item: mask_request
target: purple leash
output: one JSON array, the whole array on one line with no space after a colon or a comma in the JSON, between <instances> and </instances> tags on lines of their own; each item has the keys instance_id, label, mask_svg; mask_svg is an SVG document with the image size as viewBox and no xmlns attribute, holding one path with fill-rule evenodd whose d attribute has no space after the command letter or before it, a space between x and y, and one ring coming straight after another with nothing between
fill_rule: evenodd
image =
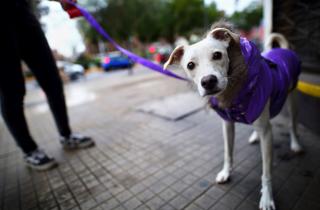
<instances>
[{"instance_id":1,"label":"purple leash","mask_svg":"<svg viewBox=\"0 0 320 210\"><path fill-rule=\"evenodd\" d=\"M123 48L110 37L109 35L101 26L91 14L85 9L81 7L75 3L70 1L67 1L74 6L79 10L90 25L99 33L113 45L117 49L134 61L141 64L146 67L152 70L168 76L171 77L182 80L188 81L189 80L176 74L170 71L163 69L163 67L150 61L149 60L135 54Z\"/></svg>"}]
</instances>

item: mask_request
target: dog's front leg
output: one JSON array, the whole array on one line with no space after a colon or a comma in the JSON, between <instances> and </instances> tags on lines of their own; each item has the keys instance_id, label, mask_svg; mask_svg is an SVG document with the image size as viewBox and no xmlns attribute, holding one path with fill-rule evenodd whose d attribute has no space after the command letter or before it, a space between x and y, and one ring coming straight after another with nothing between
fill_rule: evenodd
<instances>
[{"instance_id":1,"label":"dog's front leg","mask_svg":"<svg viewBox=\"0 0 320 210\"><path fill-rule=\"evenodd\" d=\"M268 102L261 115L254 123L255 128L258 133L261 142L262 164L262 180L261 197L259 206L261 210L275 210L275 208L272 191L272 135L272 131L270 121L269 108L269 104Z\"/></svg>"},{"instance_id":2,"label":"dog's front leg","mask_svg":"<svg viewBox=\"0 0 320 210\"><path fill-rule=\"evenodd\" d=\"M226 182L229 180L231 171L232 170L233 156L233 150L235 131L234 124L233 122L223 121L223 128L224 148L224 161L223 168L218 174L216 178L216 182L221 184Z\"/></svg>"}]
</instances>

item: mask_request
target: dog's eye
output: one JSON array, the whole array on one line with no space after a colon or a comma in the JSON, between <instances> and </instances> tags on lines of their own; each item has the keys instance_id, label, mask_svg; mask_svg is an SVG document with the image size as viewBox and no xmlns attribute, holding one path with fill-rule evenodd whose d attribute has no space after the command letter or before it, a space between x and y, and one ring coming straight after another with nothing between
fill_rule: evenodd
<instances>
[{"instance_id":1,"label":"dog's eye","mask_svg":"<svg viewBox=\"0 0 320 210\"><path fill-rule=\"evenodd\" d=\"M187 68L190 70L193 70L195 67L195 63L194 62L190 62L187 64Z\"/></svg>"},{"instance_id":2,"label":"dog's eye","mask_svg":"<svg viewBox=\"0 0 320 210\"><path fill-rule=\"evenodd\" d=\"M212 58L214 60L220 60L222 57L222 53L220 52L214 52Z\"/></svg>"}]
</instances>

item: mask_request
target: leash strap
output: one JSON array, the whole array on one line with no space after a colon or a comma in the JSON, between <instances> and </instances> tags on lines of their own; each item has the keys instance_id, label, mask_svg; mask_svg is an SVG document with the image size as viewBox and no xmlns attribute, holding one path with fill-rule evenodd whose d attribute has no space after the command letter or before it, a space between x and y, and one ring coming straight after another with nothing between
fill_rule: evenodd
<instances>
[{"instance_id":1,"label":"leash strap","mask_svg":"<svg viewBox=\"0 0 320 210\"><path fill-rule=\"evenodd\" d=\"M154 71L158 72L167 76L186 81L188 81L189 80L176 74L170 71L163 69L163 67L148 60L131 52L126 49L122 48L119 44L115 42L90 13L85 9L73 2L69 0L68 1L68 2L79 10L87 21L95 30L112 44L117 49L127 56L127 57L136 62Z\"/></svg>"}]
</instances>

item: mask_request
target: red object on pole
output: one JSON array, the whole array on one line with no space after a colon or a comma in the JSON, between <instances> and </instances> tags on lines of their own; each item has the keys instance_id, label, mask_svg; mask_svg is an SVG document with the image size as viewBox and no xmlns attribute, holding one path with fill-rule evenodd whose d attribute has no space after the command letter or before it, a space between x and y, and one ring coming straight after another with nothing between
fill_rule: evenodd
<instances>
[{"instance_id":1,"label":"red object on pole","mask_svg":"<svg viewBox=\"0 0 320 210\"><path fill-rule=\"evenodd\" d=\"M72 18L70 19L78 17L83 16L80 10L75 7L75 6L70 3L70 0L63 0L64 2L68 4L68 5L67 9L65 9L69 16L69 18Z\"/></svg>"},{"instance_id":2,"label":"red object on pole","mask_svg":"<svg viewBox=\"0 0 320 210\"><path fill-rule=\"evenodd\" d=\"M72 6L73 7L69 7L71 8L67 10L67 12L70 18L74 18L82 16L82 14L76 7Z\"/></svg>"}]
</instances>

